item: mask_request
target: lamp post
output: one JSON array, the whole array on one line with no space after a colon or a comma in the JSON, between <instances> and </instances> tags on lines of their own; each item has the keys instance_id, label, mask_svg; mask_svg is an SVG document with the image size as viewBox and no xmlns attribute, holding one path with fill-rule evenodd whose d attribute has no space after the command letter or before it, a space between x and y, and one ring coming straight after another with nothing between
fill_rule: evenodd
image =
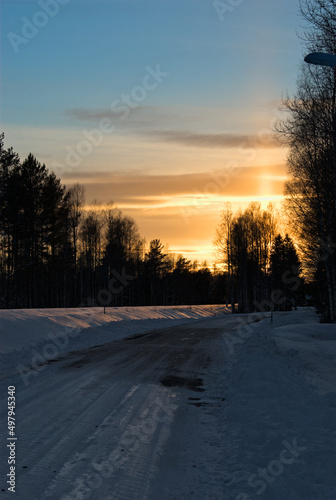
<instances>
[{"instance_id":1,"label":"lamp post","mask_svg":"<svg viewBox=\"0 0 336 500\"><path fill-rule=\"evenodd\" d=\"M307 55L304 59L304 61L310 64L320 65L323 66L336 67L336 55L318 52L314 52Z\"/></svg>"}]
</instances>

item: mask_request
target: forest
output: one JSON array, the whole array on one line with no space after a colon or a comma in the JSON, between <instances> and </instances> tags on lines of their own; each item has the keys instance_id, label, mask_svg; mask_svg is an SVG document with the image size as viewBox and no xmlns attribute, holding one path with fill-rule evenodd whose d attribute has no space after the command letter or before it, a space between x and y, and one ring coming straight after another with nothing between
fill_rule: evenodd
<instances>
[{"instance_id":1,"label":"forest","mask_svg":"<svg viewBox=\"0 0 336 500\"><path fill-rule=\"evenodd\" d=\"M304 301L300 262L293 242L288 235L282 236L278 233L274 213L261 210L260 204L252 203L247 210L234 215L229 208L223 212L214 243L218 251L221 264L210 270L205 263L191 262L181 255L171 254L158 238L147 243L140 235L135 220L121 212L113 203L85 208L85 188L79 184L68 188L31 154L22 162L12 148L5 149L3 133L0 144L1 180L1 195L0 288L2 308L23 308L150 305L171 305L217 303L237 304L236 311L245 312L278 309L288 309ZM274 301L274 290L281 295Z\"/></svg>"},{"instance_id":2,"label":"forest","mask_svg":"<svg viewBox=\"0 0 336 500\"><path fill-rule=\"evenodd\" d=\"M146 250L145 241L140 237L136 222L116 208L112 203L104 206L97 204L92 210L86 210L84 188L78 184L68 189L31 154L22 163L13 149L4 149L4 135L0 142L1 182L1 200L0 215L1 225L0 260L1 272L0 279L1 307L10 308L100 306L113 306L159 304L205 303L220 300L216 294L217 279L213 277L209 269L190 262L182 257L169 256L161 242L154 239Z\"/></svg>"}]
</instances>

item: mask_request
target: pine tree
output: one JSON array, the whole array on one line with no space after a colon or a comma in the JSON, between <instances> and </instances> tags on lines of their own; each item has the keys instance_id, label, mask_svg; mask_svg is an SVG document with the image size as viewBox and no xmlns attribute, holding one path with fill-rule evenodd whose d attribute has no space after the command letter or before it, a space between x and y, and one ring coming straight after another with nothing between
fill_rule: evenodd
<instances>
[{"instance_id":1,"label":"pine tree","mask_svg":"<svg viewBox=\"0 0 336 500\"><path fill-rule=\"evenodd\" d=\"M303 285L303 281L300 277L302 267L295 247L291 238L286 234L284 239L279 233L275 238L271 251L270 258L271 297L273 297L273 309L289 310L293 306L297 307L297 305L302 303Z\"/></svg>"}]
</instances>

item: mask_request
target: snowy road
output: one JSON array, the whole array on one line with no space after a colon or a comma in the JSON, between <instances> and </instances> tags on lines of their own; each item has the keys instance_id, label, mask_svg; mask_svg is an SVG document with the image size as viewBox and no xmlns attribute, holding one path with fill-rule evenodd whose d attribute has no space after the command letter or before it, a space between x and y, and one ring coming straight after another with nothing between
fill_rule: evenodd
<instances>
[{"instance_id":1,"label":"snowy road","mask_svg":"<svg viewBox=\"0 0 336 500\"><path fill-rule=\"evenodd\" d=\"M113 338L113 324L84 330L67 344L67 349L59 348L56 358L21 376L16 372L21 361L28 367L29 356L45 353L51 339L45 333L46 344L28 344L27 348L5 354L1 384L1 419L7 419L7 386L16 386L16 494L7 490L8 454L6 434L2 433L0 452L2 497L20 500L281 500L336 500L336 493L336 379L336 325L321 325L313 311L307 310L275 314L272 324L267 314L259 323L244 315L225 315L162 328L140 335L107 342L109 327ZM134 323L124 321L123 330ZM92 347L95 339L102 344Z\"/></svg>"},{"instance_id":2,"label":"snowy road","mask_svg":"<svg viewBox=\"0 0 336 500\"><path fill-rule=\"evenodd\" d=\"M202 457L202 445L211 446L211 433L218 435L218 429L208 428L201 440L195 434L191 448L189 442L191 425L198 420L198 414L208 405L216 408L218 418L225 398L225 390L220 380L216 381L211 366L222 362L223 351L215 347L218 342L222 342L223 320L227 331L237 326L237 320L227 318L202 321L147 334L72 353L51 364L25 387L11 377L2 381L3 386L17 384L17 479L15 499L79 499L90 498L106 500L195 498L191 492L197 465L196 454ZM224 426L220 418L217 422L212 410L212 425ZM216 464L206 463L213 476ZM211 378L211 396L207 387ZM186 491L181 494L181 484ZM202 498L210 498L203 494Z\"/></svg>"}]
</instances>

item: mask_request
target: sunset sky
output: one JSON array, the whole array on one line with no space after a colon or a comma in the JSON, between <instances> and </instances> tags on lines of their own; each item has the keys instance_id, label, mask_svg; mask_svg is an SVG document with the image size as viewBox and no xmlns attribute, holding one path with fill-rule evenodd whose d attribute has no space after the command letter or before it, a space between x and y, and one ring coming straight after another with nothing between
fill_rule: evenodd
<instances>
[{"instance_id":1,"label":"sunset sky","mask_svg":"<svg viewBox=\"0 0 336 500\"><path fill-rule=\"evenodd\" d=\"M87 203L113 201L124 213L136 218L141 235L148 241L157 237L173 251L192 259L214 261L212 241L224 201L231 201L233 208L244 207L253 199L264 203L281 200L286 172L286 151L273 141L272 132L275 121L281 116L278 108L283 94L293 92L303 56L297 32L301 30L297 0L224 0L216 2L205 0L73 0L1 1L1 129L5 134L5 145L13 147L23 160L30 151L68 186L78 182L85 186Z\"/></svg>"}]
</instances>

